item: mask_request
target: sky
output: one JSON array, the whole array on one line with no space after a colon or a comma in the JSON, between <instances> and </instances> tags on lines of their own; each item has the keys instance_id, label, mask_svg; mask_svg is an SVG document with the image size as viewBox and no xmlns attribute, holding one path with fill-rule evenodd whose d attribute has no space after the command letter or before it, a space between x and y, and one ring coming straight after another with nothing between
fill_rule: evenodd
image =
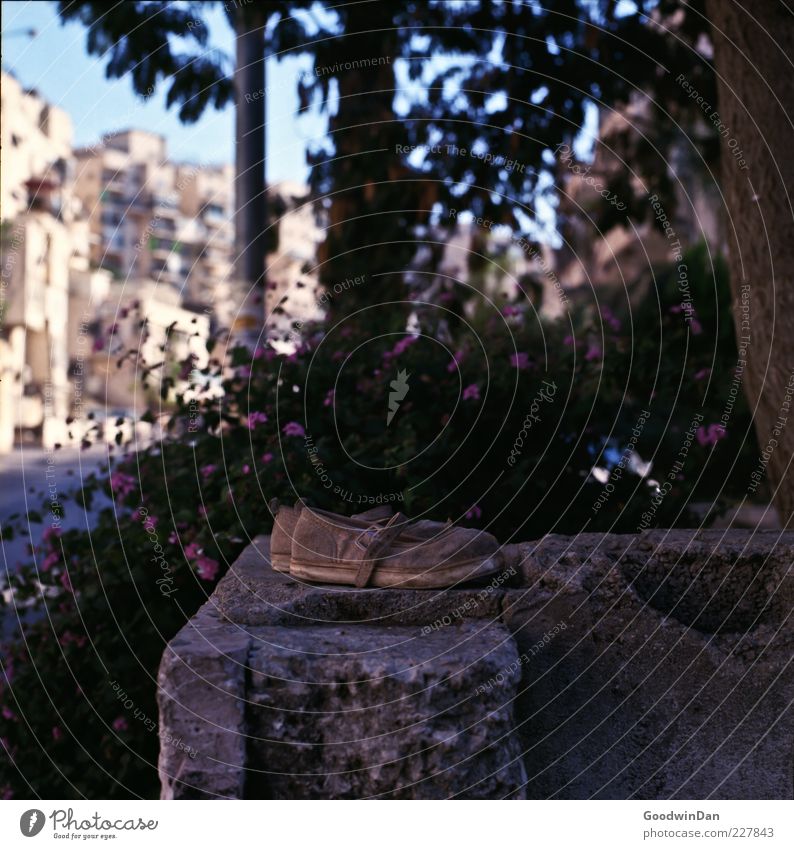
<instances>
[{"instance_id":1,"label":"sky","mask_svg":"<svg viewBox=\"0 0 794 849\"><path fill-rule=\"evenodd\" d=\"M68 112L74 124L74 147L94 144L109 131L132 128L149 130L166 136L170 159L203 164L233 162L234 111L231 105L221 111L207 109L199 121L191 125L180 124L175 109L165 109L165 91L160 88L145 101L135 95L129 78L106 80L101 57L88 56L85 49L86 29L79 23L60 24L54 3L25 0L6 0L2 5L2 48L3 70L12 72L26 88L35 88L43 98ZM268 156L266 166L269 181L293 180L305 183L308 173L305 158L306 143L324 133L326 120L315 113L297 118L297 76L308 67L307 60L289 58L281 62L269 61L267 69L267 112ZM210 46L220 49L233 58L233 35L221 8L209 8L206 17L211 33ZM22 30L37 29L37 35L31 39Z\"/></svg>"}]
</instances>

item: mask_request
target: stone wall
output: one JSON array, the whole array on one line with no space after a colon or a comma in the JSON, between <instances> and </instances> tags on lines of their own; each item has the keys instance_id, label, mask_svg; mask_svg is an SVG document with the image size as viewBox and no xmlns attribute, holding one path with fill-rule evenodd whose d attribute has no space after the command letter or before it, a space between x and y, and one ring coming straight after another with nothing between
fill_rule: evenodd
<instances>
[{"instance_id":1,"label":"stone wall","mask_svg":"<svg viewBox=\"0 0 794 849\"><path fill-rule=\"evenodd\" d=\"M159 679L162 796L166 798L794 798L794 534L768 531L654 531L635 536L602 535L556 536L505 548L505 570L483 586L438 591L374 590L302 585L270 569L267 537L255 539L216 588L210 599L169 645L162 660Z\"/></svg>"}]
</instances>

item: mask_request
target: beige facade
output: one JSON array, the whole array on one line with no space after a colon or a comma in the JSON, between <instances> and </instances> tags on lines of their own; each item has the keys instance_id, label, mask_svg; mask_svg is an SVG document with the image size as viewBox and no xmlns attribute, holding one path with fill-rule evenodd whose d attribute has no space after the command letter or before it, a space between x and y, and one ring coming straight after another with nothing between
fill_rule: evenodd
<instances>
[{"instance_id":1,"label":"beige facade","mask_svg":"<svg viewBox=\"0 0 794 849\"><path fill-rule=\"evenodd\" d=\"M34 91L25 90L13 76L2 73L2 150L0 180L2 187L2 290L0 294L0 368L3 380L0 401L0 451L10 450L19 434L34 434L46 447L66 440L66 421L71 405L69 319L73 275L91 276L88 259L88 228L80 216L80 205L72 193L71 122L67 114L42 100Z\"/></svg>"},{"instance_id":2,"label":"beige facade","mask_svg":"<svg viewBox=\"0 0 794 849\"><path fill-rule=\"evenodd\" d=\"M106 269L118 280L150 279L175 290L187 304L210 306L217 297L216 286L231 274L233 177L232 166L179 165L168 161L165 138L139 129L107 134L99 144L75 151L77 164L74 190L88 213L92 238L91 257L95 265Z\"/></svg>"}]
</instances>

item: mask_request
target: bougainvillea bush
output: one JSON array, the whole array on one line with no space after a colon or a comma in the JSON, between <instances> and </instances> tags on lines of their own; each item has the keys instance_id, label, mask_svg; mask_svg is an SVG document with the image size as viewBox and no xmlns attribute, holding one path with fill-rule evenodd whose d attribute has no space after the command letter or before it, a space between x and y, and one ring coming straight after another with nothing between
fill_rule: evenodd
<instances>
[{"instance_id":1,"label":"bougainvillea bush","mask_svg":"<svg viewBox=\"0 0 794 849\"><path fill-rule=\"evenodd\" d=\"M338 326L295 326L293 352L278 354L270 345L241 349L201 370L186 362L178 392L163 386L174 407L163 440L113 460L105 473L87 478L65 511L91 511L90 530L65 530L51 517L43 540L10 581L11 615L24 610L24 635L3 649L0 790L8 797L157 796L156 673L165 644L198 608L244 545L271 527L270 499L297 500L348 514L385 502L413 517L447 518L488 529L504 542L592 530L632 532L648 527L690 524L691 502L723 503L742 493L756 451L748 439L750 420L740 392L734 392L737 355L723 273L712 274L702 251L689 256L693 301L683 301L675 274L657 276L638 311L572 305L566 320L541 321L519 291L471 314L464 307L452 321L445 305L402 304L407 331L369 338L366 312ZM95 508L101 495L111 499L108 507Z\"/></svg>"}]
</instances>

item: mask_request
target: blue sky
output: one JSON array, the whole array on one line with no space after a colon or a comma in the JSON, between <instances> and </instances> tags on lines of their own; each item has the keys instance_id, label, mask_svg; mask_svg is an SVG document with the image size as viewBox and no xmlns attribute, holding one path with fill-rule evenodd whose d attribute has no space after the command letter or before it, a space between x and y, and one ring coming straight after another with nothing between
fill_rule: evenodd
<instances>
[{"instance_id":1,"label":"blue sky","mask_svg":"<svg viewBox=\"0 0 794 849\"><path fill-rule=\"evenodd\" d=\"M85 28L76 23L61 26L53 3L24 0L7 0L2 3L3 33L2 43L3 69L14 73L24 86L37 89L44 98L68 112L73 120L75 146L92 144L109 131L130 128L148 129L166 136L171 159L202 163L233 162L233 109L208 110L196 124L181 125L174 110L165 110L165 92L159 89L145 102L134 94L129 79L106 80L102 58L88 56L85 50ZM309 65L293 58L280 62L269 62L267 86L272 93L267 102L268 142L269 146L267 163L268 179L274 182L286 179L306 181L305 149L307 142L324 133L326 120L313 113L297 119L297 75ZM211 31L211 47L219 48L233 58L233 35L220 8L214 8L206 15ZM32 40L18 31L33 27L39 32Z\"/></svg>"}]
</instances>

